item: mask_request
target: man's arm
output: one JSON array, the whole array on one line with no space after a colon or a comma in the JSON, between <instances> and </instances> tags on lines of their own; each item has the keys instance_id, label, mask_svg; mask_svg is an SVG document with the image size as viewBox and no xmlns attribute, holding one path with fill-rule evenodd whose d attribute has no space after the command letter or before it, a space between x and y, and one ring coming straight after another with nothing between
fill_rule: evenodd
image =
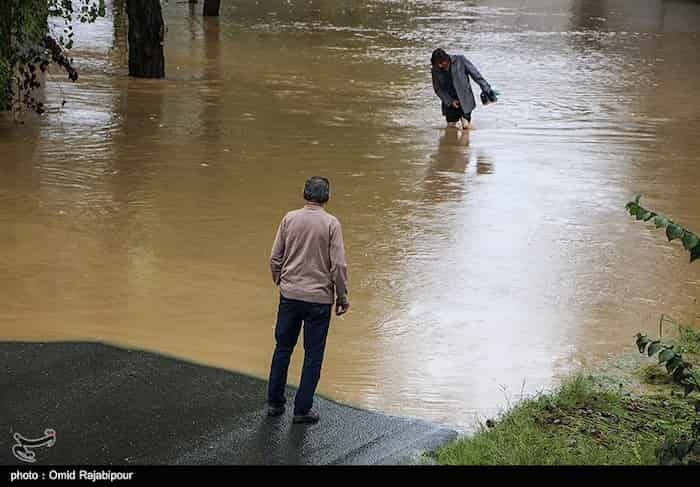
<instances>
[{"instance_id":1,"label":"man's arm","mask_svg":"<svg viewBox=\"0 0 700 487\"><path fill-rule=\"evenodd\" d=\"M480 86L481 90L488 93L492 90L489 84L483 77L475 66L468 60L464 57L465 68L465 72Z\"/></svg>"},{"instance_id":2,"label":"man's arm","mask_svg":"<svg viewBox=\"0 0 700 487\"><path fill-rule=\"evenodd\" d=\"M442 89L440 83L439 76L436 69L431 69L432 79L434 90L437 95L446 106L451 106L454 101L449 94Z\"/></svg>"},{"instance_id":3,"label":"man's arm","mask_svg":"<svg viewBox=\"0 0 700 487\"><path fill-rule=\"evenodd\" d=\"M283 218L278 228L271 252L270 261L270 267L274 284L279 285L285 246L285 219Z\"/></svg>"},{"instance_id":4,"label":"man's arm","mask_svg":"<svg viewBox=\"0 0 700 487\"><path fill-rule=\"evenodd\" d=\"M349 306L347 296L347 265L345 256L344 245L341 226L339 222L335 221L331 226L330 237L331 276L334 285L337 298L336 314L343 314ZM340 308L343 312L338 312Z\"/></svg>"}]
</instances>

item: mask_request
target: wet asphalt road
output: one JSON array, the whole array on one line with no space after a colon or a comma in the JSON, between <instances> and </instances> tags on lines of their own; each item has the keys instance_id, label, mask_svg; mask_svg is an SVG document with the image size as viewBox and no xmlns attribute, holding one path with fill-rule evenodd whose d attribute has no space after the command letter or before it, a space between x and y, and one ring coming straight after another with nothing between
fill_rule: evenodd
<instances>
[{"instance_id":1,"label":"wet asphalt road","mask_svg":"<svg viewBox=\"0 0 700 487\"><path fill-rule=\"evenodd\" d=\"M12 453L15 432L26 438L39 438L47 428L55 430L56 441L53 446L35 448L36 465L93 465L170 464L201 465L226 464L394 464L415 463L421 453L457 436L455 432L420 420L394 417L350 407L317 397L316 406L321 415L321 423L312 426L292 425L290 406L280 418L267 418L265 404L266 383L259 379L225 370L194 364L149 352L127 349L99 343L68 342L46 343L0 342L0 428L0 464L22 464ZM294 390L289 388L290 405Z\"/></svg>"}]
</instances>

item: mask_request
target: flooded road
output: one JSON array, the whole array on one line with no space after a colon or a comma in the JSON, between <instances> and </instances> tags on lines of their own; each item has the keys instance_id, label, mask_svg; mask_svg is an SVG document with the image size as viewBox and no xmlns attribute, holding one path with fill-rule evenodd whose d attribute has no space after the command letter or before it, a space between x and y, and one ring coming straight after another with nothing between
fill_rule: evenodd
<instances>
[{"instance_id":1,"label":"flooded road","mask_svg":"<svg viewBox=\"0 0 700 487\"><path fill-rule=\"evenodd\" d=\"M349 266L351 313L333 319L319 392L339 401L464 427L521 396L548 387L580 365L630 347L637 331L655 332L662 311L686 322L694 319L700 281L700 264L689 265L683 246L628 216L623 207L633 193L641 191L643 204L700 233L700 57L700 3L691 1L449 1L263 1L223 1L220 19L202 19L199 6L170 2L166 6L166 80L128 79L124 21L109 15L94 25L78 27L73 55L82 78L74 85L53 73L47 93L50 113L21 125L0 120L0 340L101 340L143 348L266 377L272 352L277 293L269 277L268 257L277 226L285 212L300 205L304 178L317 174L330 177L332 196L328 209L342 221ZM497 105L477 106L470 133L446 131L428 71L430 54L437 46L466 55L502 95ZM298 381L301 353L297 350L289 380Z\"/></svg>"}]
</instances>

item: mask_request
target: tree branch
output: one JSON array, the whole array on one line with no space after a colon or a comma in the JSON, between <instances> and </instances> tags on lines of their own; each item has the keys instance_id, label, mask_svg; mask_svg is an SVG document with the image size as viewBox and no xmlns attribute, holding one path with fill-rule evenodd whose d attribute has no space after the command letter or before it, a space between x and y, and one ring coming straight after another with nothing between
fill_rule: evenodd
<instances>
[{"instance_id":1,"label":"tree branch","mask_svg":"<svg viewBox=\"0 0 700 487\"><path fill-rule=\"evenodd\" d=\"M62 66L66 71L69 77L72 81L76 81L78 78L78 72L72 65L70 60L58 42L51 36L47 35L44 39L44 44L51 54L53 61Z\"/></svg>"}]
</instances>

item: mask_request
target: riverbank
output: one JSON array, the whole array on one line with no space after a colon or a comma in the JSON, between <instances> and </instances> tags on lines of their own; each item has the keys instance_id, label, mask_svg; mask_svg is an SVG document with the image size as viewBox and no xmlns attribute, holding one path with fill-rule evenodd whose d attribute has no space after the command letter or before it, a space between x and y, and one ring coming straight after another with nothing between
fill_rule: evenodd
<instances>
[{"instance_id":1,"label":"riverbank","mask_svg":"<svg viewBox=\"0 0 700 487\"><path fill-rule=\"evenodd\" d=\"M680 387L673 384L670 376L658 363L656 357L651 358L634 350L617 355L595 370L584 371L566 380L555 390L522 401L504 413L500 418L486 420L473 436L458 439L430 453L428 457L433 464L456 465L650 465L662 463L700 463L700 440L692 430L700 419L700 412L696 413L697 392L685 397ZM700 330L686 329L665 342L673 345L692 364L700 364ZM665 442L673 448L662 448Z\"/></svg>"}]
</instances>

